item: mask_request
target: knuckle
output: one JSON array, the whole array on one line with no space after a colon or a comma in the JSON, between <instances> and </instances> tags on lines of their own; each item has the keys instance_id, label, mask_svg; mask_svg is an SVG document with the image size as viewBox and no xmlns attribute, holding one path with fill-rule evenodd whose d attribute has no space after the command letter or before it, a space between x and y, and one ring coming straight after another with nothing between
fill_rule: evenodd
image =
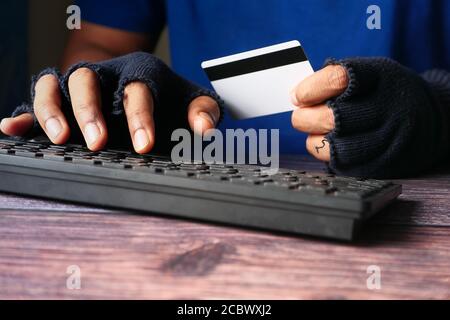
<instances>
[{"instance_id":1,"label":"knuckle","mask_svg":"<svg viewBox=\"0 0 450 320\"><path fill-rule=\"evenodd\" d=\"M291 115L291 123L292 127L296 128L296 114L295 116L296 111L293 111Z\"/></svg>"},{"instance_id":2,"label":"knuckle","mask_svg":"<svg viewBox=\"0 0 450 320\"><path fill-rule=\"evenodd\" d=\"M347 72L345 68L341 66L334 66L330 73L329 74L328 79L328 83L329 85L332 89L341 90L346 88L348 84L348 79Z\"/></svg>"},{"instance_id":3,"label":"knuckle","mask_svg":"<svg viewBox=\"0 0 450 320\"><path fill-rule=\"evenodd\" d=\"M51 117L55 115L57 107L46 102L35 102L33 106L33 110L35 115L38 119L46 119Z\"/></svg>"},{"instance_id":4,"label":"knuckle","mask_svg":"<svg viewBox=\"0 0 450 320\"><path fill-rule=\"evenodd\" d=\"M141 120L145 119L148 115L148 111L147 110L137 109L128 113L127 118L133 120Z\"/></svg>"},{"instance_id":5,"label":"knuckle","mask_svg":"<svg viewBox=\"0 0 450 320\"><path fill-rule=\"evenodd\" d=\"M203 110L216 113L220 116L220 109L218 104L215 100L208 96L200 96L191 101L191 102L188 107L189 112L193 111L197 112Z\"/></svg>"},{"instance_id":6,"label":"knuckle","mask_svg":"<svg viewBox=\"0 0 450 320\"><path fill-rule=\"evenodd\" d=\"M326 107L324 115L325 120L321 122L324 123L326 127L325 129L328 131L330 131L334 129L335 124L335 120L333 110L327 106Z\"/></svg>"},{"instance_id":7,"label":"knuckle","mask_svg":"<svg viewBox=\"0 0 450 320\"><path fill-rule=\"evenodd\" d=\"M69 77L69 83L73 81L85 80L91 78L95 78L95 72L90 69L86 67L82 67L74 71Z\"/></svg>"},{"instance_id":8,"label":"knuckle","mask_svg":"<svg viewBox=\"0 0 450 320\"><path fill-rule=\"evenodd\" d=\"M216 124L221 115L221 112L218 103L214 101L214 102L211 106L210 111L215 117Z\"/></svg>"},{"instance_id":9,"label":"knuckle","mask_svg":"<svg viewBox=\"0 0 450 320\"><path fill-rule=\"evenodd\" d=\"M42 118L44 114L48 112L47 110L48 110L47 106L44 104L37 103L39 104L35 104L33 108L34 108L34 114L35 114L37 118Z\"/></svg>"},{"instance_id":10,"label":"knuckle","mask_svg":"<svg viewBox=\"0 0 450 320\"><path fill-rule=\"evenodd\" d=\"M297 109L293 111L291 117L291 123L294 128L298 130L302 130L301 119L300 114L299 116L300 110L301 109Z\"/></svg>"},{"instance_id":11,"label":"knuckle","mask_svg":"<svg viewBox=\"0 0 450 320\"><path fill-rule=\"evenodd\" d=\"M309 153L313 154L313 137L310 135L308 135L306 139L306 148Z\"/></svg>"},{"instance_id":12,"label":"knuckle","mask_svg":"<svg viewBox=\"0 0 450 320\"><path fill-rule=\"evenodd\" d=\"M306 102L307 102L310 94L310 91L307 86L303 85L299 85L296 89L294 93L296 98L299 103Z\"/></svg>"},{"instance_id":13,"label":"knuckle","mask_svg":"<svg viewBox=\"0 0 450 320\"><path fill-rule=\"evenodd\" d=\"M35 89L37 90L45 86L53 84L58 84L58 79L52 74L46 74L39 78L37 82L36 81Z\"/></svg>"},{"instance_id":14,"label":"knuckle","mask_svg":"<svg viewBox=\"0 0 450 320\"><path fill-rule=\"evenodd\" d=\"M73 106L74 111L78 113L92 113L93 109L94 109L92 105L82 102L84 103L78 103L78 104Z\"/></svg>"},{"instance_id":15,"label":"knuckle","mask_svg":"<svg viewBox=\"0 0 450 320\"><path fill-rule=\"evenodd\" d=\"M136 90L142 91L143 90L147 90L147 86L144 82L140 81L132 81L125 86L124 91L124 95L127 96L131 93Z\"/></svg>"},{"instance_id":16,"label":"knuckle","mask_svg":"<svg viewBox=\"0 0 450 320\"><path fill-rule=\"evenodd\" d=\"M77 118L82 122L91 122L95 121L98 117L94 107L90 104L86 103L80 103L78 104L73 106L73 111L76 117Z\"/></svg>"}]
</instances>

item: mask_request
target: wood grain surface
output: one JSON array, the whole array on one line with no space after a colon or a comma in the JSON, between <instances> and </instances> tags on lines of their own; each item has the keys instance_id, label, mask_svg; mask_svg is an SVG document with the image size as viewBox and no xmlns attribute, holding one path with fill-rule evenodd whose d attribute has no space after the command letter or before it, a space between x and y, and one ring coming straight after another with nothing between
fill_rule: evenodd
<instances>
[{"instance_id":1,"label":"wood grain surface","mask_svg":"<svg viewBox=\"0 0 450 320\"><path fill-rule=\"evenodd\" d=\"M404 184L404 192L400 199L370 221L360 238L354 243L342 243L304 237L295 237L176 219L89 207L0 194L0 299L136 299L210 299L252 299L450 299L450 171L444 168L420 178L398 181ZM366 285L367 266L378 265L381 270L381 290L369 290ZM67 267L75 264L81 269L81 290L66 289ZM285 159L282 166L322 170L321 164L306 158L291 157Z\"/></svg>"}]
</instances>

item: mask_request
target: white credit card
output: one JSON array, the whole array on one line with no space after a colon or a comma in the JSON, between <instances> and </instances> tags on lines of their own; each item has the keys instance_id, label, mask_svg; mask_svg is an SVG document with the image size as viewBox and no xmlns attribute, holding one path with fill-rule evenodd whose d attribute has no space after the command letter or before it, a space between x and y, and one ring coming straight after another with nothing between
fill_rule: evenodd
<instances>
[{"instance_id":1,"label":"white credit card","mask_svg":"<svg viewBox=\"0 0 450 320\"><path fill-rule=\"evenodd\" d=\"M299 41L290 41L284 43L241 53L203 62L201 65L215 90L224 101L231 115L237 119L244 119L291 111L295 108L290 99L290 92L305 78L314 73L313 69Z\"/></svg>"}]
</instances>

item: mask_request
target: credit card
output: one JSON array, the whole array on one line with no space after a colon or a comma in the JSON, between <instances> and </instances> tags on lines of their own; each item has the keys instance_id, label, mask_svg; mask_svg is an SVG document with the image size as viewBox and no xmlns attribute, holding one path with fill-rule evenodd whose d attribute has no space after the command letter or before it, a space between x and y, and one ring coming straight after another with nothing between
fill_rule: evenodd
<instances>
[{"instance_id":1,"label":"credit card","mask_svg":"<svg viewBox=\"0 0 450 320\"><path fill-rule=\"evenodd\" d=\"M290 92L304 79L314 73L313 69L299 41L291 41L284 43L232 55L203 62L201 65L215 90L223 99L230 114L236 119L246 119L280 113L294 110L295 106L291 103Z\"/></svg>"}]
</instances>

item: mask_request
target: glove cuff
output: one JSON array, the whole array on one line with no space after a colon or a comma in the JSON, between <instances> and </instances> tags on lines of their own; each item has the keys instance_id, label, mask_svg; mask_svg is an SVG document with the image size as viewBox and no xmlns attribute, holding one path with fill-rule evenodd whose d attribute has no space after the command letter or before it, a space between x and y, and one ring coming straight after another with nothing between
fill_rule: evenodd
<instances>
[{"instance_id":1,"label":"glove cuff","mask_svg":"<svg viewBox=\"0 0 450 320\"><path fill-rule=\"evenodd\" d=\"M36 84L40 78L44 76L49 74L54 75L57 79L61 88L61 74L59 70L57 68L51 67L52 68L47 68L41 71L39 74L32 76L31 81L31 90L30 94L31 100L31 105L33 104L35 96L35 88Z\"/></svg>"},{"instance_id":2,"label":"glove cuff","mask_svg":"<svg viewBox=\"0 0 450 320\"><path fill-rule=\"evenodd\" d=\"M52 68L47 68L43 70L38 74L32 76L31 81L30 99L30 103L23 103L17 107L15 109L11 115L13 118L21 115L26 113L30 113L33 117L33 127L30 131L25 137L32 137L38 134L42 133L42 129L40 127L36 117L34 113L34 107L33 107L35 95L35 88L36 84L40 78L44 76L49 74L54 75L57 79L61 87L61 74L57 68L51 67Z\"/></svg>"},{"instance_id":3,"label":"glove cuff","mask_svg":"<svg viewBox=\"0 0 450 320\"><path fill-rule=\"evenodd\" d=\"M357 76L354 68L350 62L349 60L337 60L333 58L328 58L325 62L323 67L324 67L332 65L339 65L343 67L347 71L348 81L348 85L345 91L337 99L344 100L350 97L355 94L358 90L358 85Z\"/></svg>"},{"instance_id":4,"label":"glove cuff","mask_svg":"<svg viewBox=\"0 0 450 320\"><path fill-rule=\"evenodd\" d=\"M355 92L356 84L356 77L353 68L347 63L343 61L339 61L333 58L328 58L322 67L326 67L332 65L340 65L344 67L347 72L347 75L349 83L347 88L344 92L340 97L344 98L344 99L350 96ZM339 133L341 130L341 124L342 122L340 114L342 113L337 106L335 102L336 99L333 99L326 102L327 106L333 111L335 127L333 133L331 133L326 137L331 143L332 137L335 133ZM335 157L334 144L330 144L330 149L332 161L333 161ZM358 116L359 112L354 112L354 116ZM351 119L354 117L350 117L350 122L354 122Z\"/></svg>"},{"instance_id":5,"label":"glove cuff","mask_svg":"<svg viewBox=\"0 0 450 320\"><path fill-rule=\"evenodd\" d=\"M105 80L106 77L104 76L100 66L97 64L84 61L82 61L71 66L64 75L65 76L61 76L60 81L61 85L60 85L62 93L68 102L71 102L69 90L69 86L68 84L70 76L77 70L81 68L87 68L93 71L97 76L101 84L103 84Z\"/></svg>"},{"instance_id":6,"label":"glove cuff","mask_svg":"<svg viewBox=\"0 0 450 320\"><path fill-rule=\"evenodd\" d=\"M386 62L382 59L373 59L369 61L367 58L354 58L341 60L329 59L325 62L325 66L334 65L342 66L346 70L348 82L347 87L344 92L337 97L329 100L326 104L333 111L335 124L334 134L339 135L346 135L374 129L379 126L383 115L380 111L378 106L374 104L367 104L364 98L378 80L378 76L374 69L373 65L380 66Z\"/></svg>"},{"instance_id":7,"label":"glove cuff","mask_svg":"<svg viewBox=\"0 0 450 320\"><path fill-rule=\"evenodd\" d=\"M17 107L16 108L13 112L11 116L13 118L21 115L22 114L29 113L33 113L34 111L33 107L31 104L25 103L23 103Z\"/></svg>"}]
</instances>

